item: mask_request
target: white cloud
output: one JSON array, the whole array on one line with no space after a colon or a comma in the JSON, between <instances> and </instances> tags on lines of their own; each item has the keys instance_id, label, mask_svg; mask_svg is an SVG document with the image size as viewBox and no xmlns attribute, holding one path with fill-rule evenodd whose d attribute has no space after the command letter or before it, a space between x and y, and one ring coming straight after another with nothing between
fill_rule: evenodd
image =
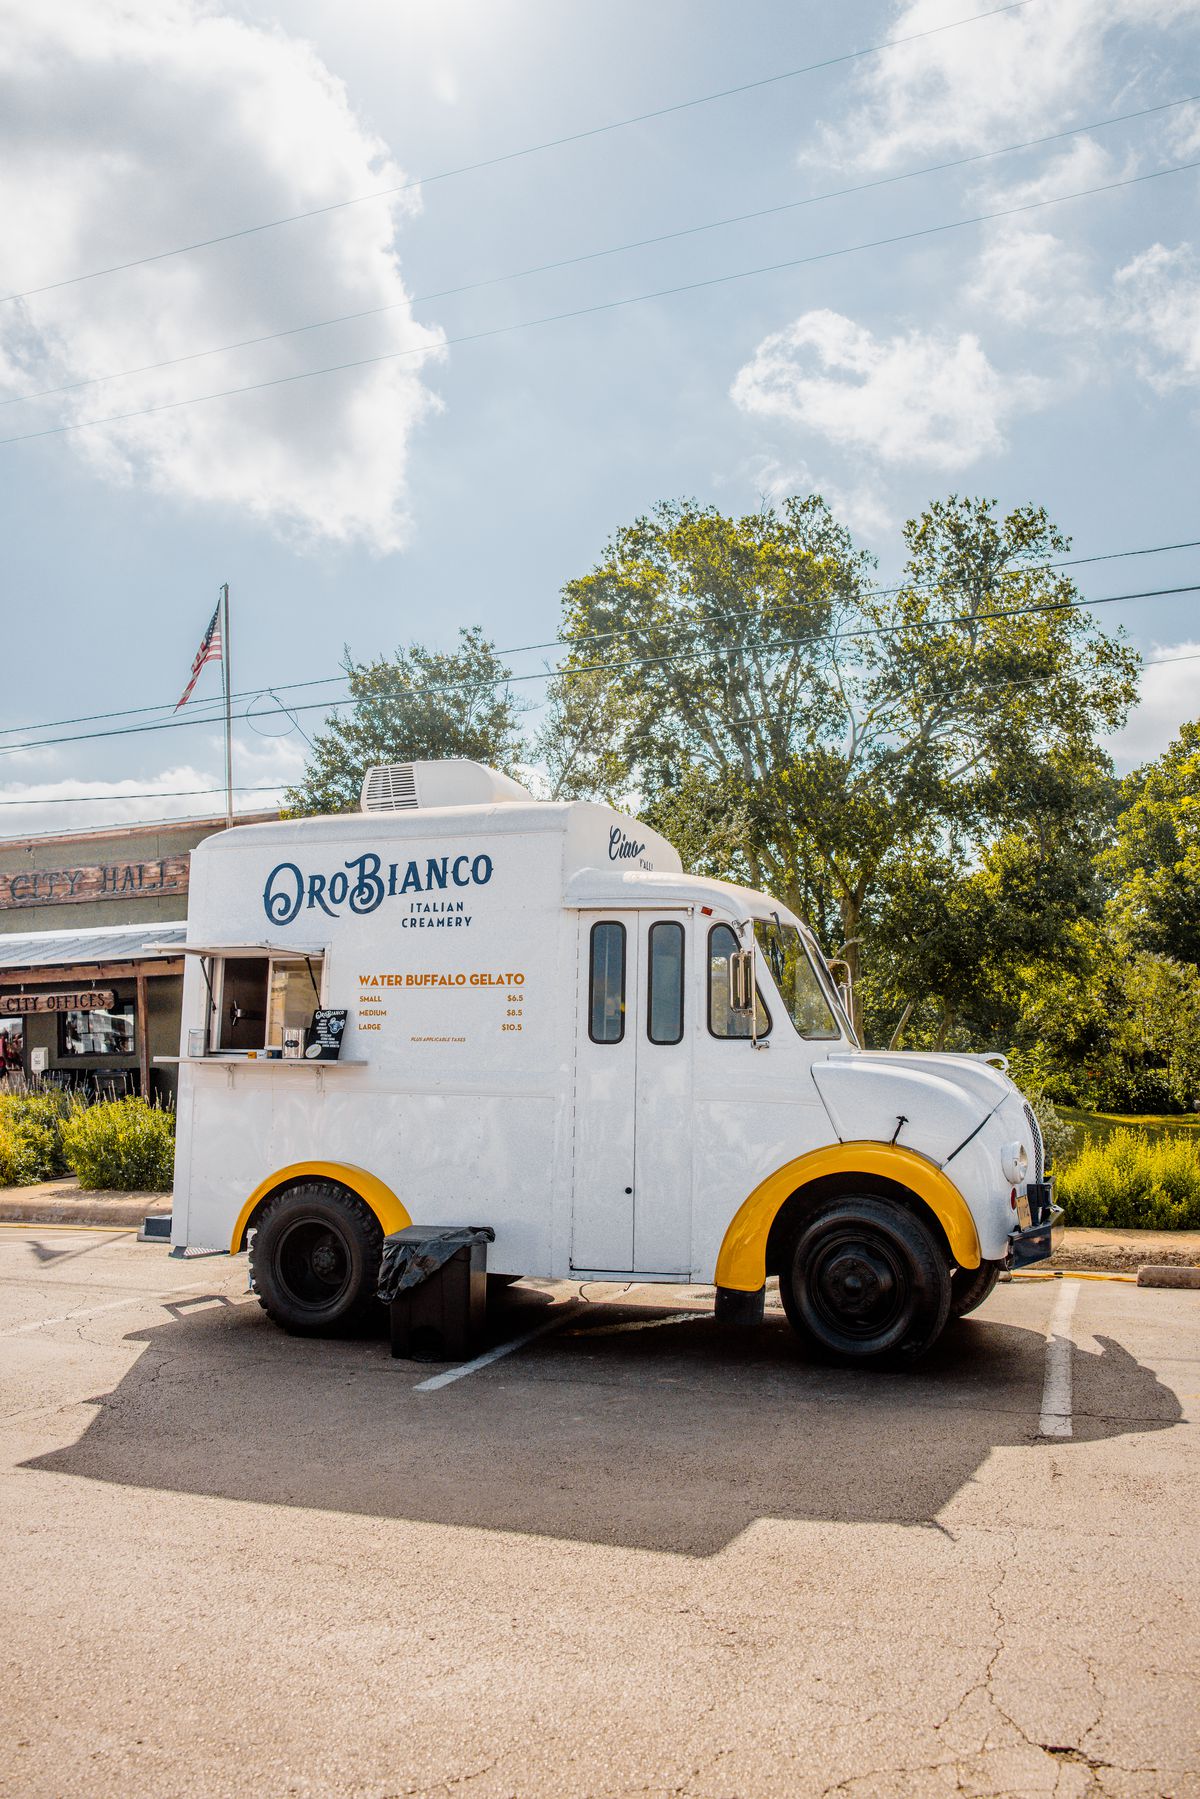
<instances>
[{"instance_id":1,"label":"white cloud","mask_svg":"<svg viewBox=\"0 0 1200 1799\"><path fill-rule=\"evenodd\" d=\"M1135 340L1135 359L1140 373L1160 394L1200 382L1200 257L1189 242L1170 249L1158 242L1119 269L1114 279L1117 324Z\"/></svg>"},{"instance_id":2,"label":"white cloud","mask_svg":"<svg viewBox=\"0 0 1200 1799\"><path fill-rule=\"evenodd\" d=\"M864 62L859 79L860 102L836 138L843 159L865 167L886 167L905 156L984 149L1016 138L1051 132L1086 118L1097 97L1111 99L1109 64L1115 34L1128 27L1164 29L1198 14L1195 0L1038 0L1035 4L922 38ZM949 24L944 0L908 0L896 7L886 36L901 38ZM1143 48L1138 71L1142 75L1152 60ZM1126 76L1125 97L1142 90Z\"/></svg>"},{"instance_id":3,"label":"white cloud","mask_svg":"<svg viewBox=\"0 0 1200 1799\"><path fill-rule=\"evenodd\" d=\"M1140 698L1123 729L1106 743L1121 774L1161 755L1184 722L1200 717L1198 686L1200 679L1200 641L1185 641L1171 645L1155 647L1148 653L1142 674Z\"/></svg>"},{"instance_id":4,"label":"white cloud","mask_svg":"<svg viewBox=\"0 0 1200 1799\"><path fill-rule=\"evenodd\" d=\"M976 335L913 330L883 339L841 314L822 309L805 314L784 330L767 337L735 378L731 393L736 404L751 415L782 420L837 445L853 447L889 464L923 464L951 473L1005 447L1003 426L1010 417L1042 404L1049 385L1030 376L1003 374L991 364Z\"/></svg>"},{"instance_id":5,"label":"white cloud","mask_svg":"<svg viewBox=\"0 0 1200 1799\"><path fill-rule=\"evenodd\" d=\"M36 748L5 756L3 770L39 761L45 770L40 779L0 779L0 839L54 832L82 831L135 822L214 815L224 812L223 740L213 736L196 760L146 775L134 775L116 780L78 778L50 772L62 762L62 752L55 750L39 755ZM295 734L258 741L238 735L234 748L235 811L267 811L279 802L284 786L295 782L304 767L305 744Z\"/></svg>"},{"instance_id":6,"label":"white cloud","mask_svg":"<svg viewBox=\"0 0 1200 1799\"><path fill-rule=\"evenodd\" d=\"M36 403L4 407L0 435L151 406L410 345L427 346L421 356L68 435L58 441L104 479L251 515L302 541L360 542L384 553L401 545L408 529L405 488L413 430L437 403L419 370L440 336L413 321L394 248L394 229L416 202L411 194L338 212L0 308L0 390L18 393L123 369L338 314L397 304L380 319L309 334ZM344 89L307 44L245 23L194 0L58 0L46 8L0 0L0 282L7 293L403 182L405 176L382 143L355 117Z\"/></svg>"}]
</instances>

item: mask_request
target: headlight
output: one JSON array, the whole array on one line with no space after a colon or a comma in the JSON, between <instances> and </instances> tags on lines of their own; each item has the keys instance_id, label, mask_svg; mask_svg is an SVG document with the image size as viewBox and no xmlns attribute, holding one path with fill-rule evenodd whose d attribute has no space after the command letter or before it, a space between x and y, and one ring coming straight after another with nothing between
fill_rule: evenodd
<instances>
[{"instance_id":1,"label":"headlight","mask_svg":"<svg viewBox=\"0 0 1200 1799\"><path fill-rule=\"evenodd\" d=\"M1026 1179L1029 1163L1028 1150L1023 1142L1012 1142L1003 1146L1000 1153L1002 1168L1005 1180L1013 1186L1020 1186Z\"/></svg>"}]
</instances>

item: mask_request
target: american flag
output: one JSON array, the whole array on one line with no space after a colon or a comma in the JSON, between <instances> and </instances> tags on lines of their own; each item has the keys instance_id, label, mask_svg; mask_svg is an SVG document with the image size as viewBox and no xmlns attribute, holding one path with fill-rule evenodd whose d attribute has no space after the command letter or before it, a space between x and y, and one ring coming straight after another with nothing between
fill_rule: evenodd
<instances>
[{"instance_id":1,"label":"american flag","mask_svg":"<svg viewBox=\"0 0 1200 1799\"><path fill-rule=\"evenodd\" d=\"M207 662L222 660L222 638L219 624L220 602L218 602L194 659L188 684L174 710L178 711L190 698L201 671Z\"/></svg>"}]
</instances>

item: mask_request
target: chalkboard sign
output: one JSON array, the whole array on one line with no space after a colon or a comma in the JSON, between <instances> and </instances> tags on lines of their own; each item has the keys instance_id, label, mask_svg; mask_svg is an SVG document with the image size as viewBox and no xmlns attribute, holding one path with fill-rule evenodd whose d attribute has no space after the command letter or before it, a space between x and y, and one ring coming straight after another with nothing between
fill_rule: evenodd
<instances>
[{"instance_id":1,"label":"chalkboard sign","mask_svg":"<svg viewBox=\"0 0 1200 1799\"><path fill-rule=\"evenodd\" d=\"M316 1009L306 1035L305 1058L310 1060L335 1061L339 1059L348 1013L346 1009Z\"/></svg>"}]
</instances>

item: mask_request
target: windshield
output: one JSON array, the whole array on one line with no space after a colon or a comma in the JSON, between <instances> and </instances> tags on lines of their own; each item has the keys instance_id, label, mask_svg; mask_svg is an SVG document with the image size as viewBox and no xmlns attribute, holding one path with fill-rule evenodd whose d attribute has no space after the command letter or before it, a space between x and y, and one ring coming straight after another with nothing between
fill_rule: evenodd
<instances>
[{"instance_id":1,"label":"windshield","mask_svg":"<svg viewBox=\"0 0 1200 1799\"><path fill-rule=\"evenodd\" d=\"M842 1033L822 983L810 960L799 932L795 926L756 918L754 925L756 943L766 962L797 1032L806 1040L837 1040Z\"/></svg>"}]
</instances>

